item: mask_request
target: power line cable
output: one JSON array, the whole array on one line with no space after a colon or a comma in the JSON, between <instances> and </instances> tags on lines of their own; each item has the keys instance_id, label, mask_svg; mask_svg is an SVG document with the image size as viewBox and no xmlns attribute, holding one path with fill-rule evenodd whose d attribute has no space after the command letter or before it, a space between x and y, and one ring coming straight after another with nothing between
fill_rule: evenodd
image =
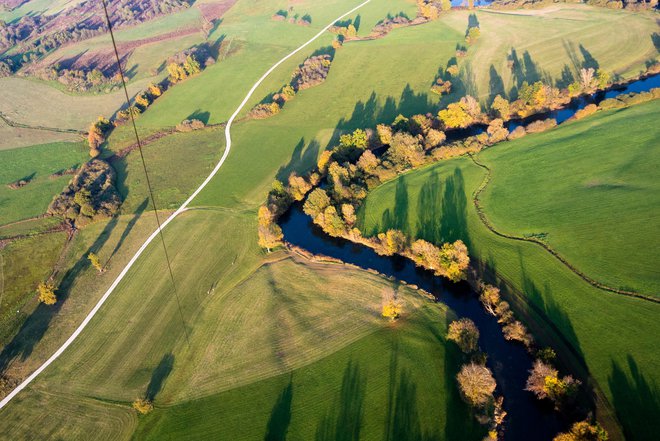
<instances>
[{"instance_id":1,"label":"power line cable","mask_svg":"<svg viewBox=\"0 0 660 441\"><path fill-rule=\"evenodd\" d=\"M107 0L102 0L105 15L107 24L111 38L118 69L121 79L126 101L140 156L152 205L153 210L157 222L159 235L160 236L168 269L182 324L188 346L190 346L190 341L183 314L180 301L178 294L168 253L162 230L154 196L148 173L140 139L139 137L134 115L131 107L130 100L122 67L107 7Z\"/></svg>"}]
</instances>

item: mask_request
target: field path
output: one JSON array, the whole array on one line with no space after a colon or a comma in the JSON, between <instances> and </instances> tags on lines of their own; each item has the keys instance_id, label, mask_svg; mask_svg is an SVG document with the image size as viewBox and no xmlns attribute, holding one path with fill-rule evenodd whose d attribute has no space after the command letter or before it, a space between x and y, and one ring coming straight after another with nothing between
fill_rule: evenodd
<instances>
[{"instance_id":1,"label":"field path","mask_svg":"<svg viewBox=\"0 0 660 441\"><path fill-rule=\"evenodd\" d=\"M231 148L231 126L239 113L256 90L267 77L280 65L324 34L334 23L353 13L371 1L366 0L355 7L332 21L311 38L270 67L254 84L245 97L228 120L225 130L226 147L221 158L215 167L204 181L178 209L163 222L160 228L155 230L146 240L133 256L105 293L74 332L54 354L4 398L0 403L0 410L4 407L19 393L26 387L43 371L59 357L76 339L82 332L116 288L142 253L160 232L164 228L181 213L185 211L190 203L206 186L217 173L229 155Z\"/></svg>"}]
</instances>

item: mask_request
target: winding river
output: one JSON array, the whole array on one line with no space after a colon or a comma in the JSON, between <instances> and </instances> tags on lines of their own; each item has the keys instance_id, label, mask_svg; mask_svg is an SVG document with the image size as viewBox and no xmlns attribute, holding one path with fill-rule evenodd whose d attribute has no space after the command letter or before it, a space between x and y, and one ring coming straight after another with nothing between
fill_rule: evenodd
<instances>
[{"instance_id":1,"label":"winding river","mask_svg":"<svg viewBox=\"0 0 660 441\"><path fill-rule=\"evenodd\" d=\"M496 319L484 311L476 295L466 283L452 284L428 271L416 267L412 261L399 256L380 256L370 248L343 239L333 238L324 233L301 209L301 204L296 204L280 219L285 241L314 253L333 257L366 269L372 269L410 284L414 284L432 293L438 301L443 302L460 317L467 317L474 321L480 330L479 345L488 355L487 364L493 372L498 386L498 393L504 396L504 408L508 413L505 423L504 439L508 441L550 440L559 432L566 429L570 422L563 419L546 404L537 401L531 393L524 391L526 380L533 361L522 345L505 340ZM511 121L506 125L509 130L536 119L555 118L559 125L573 116L576 111L592 103L598 104L602 100L633 92L640 93L660 86L660 75L655 75L607 91L577 98L564 108L531 117L523 121ZM484 127L476 127L462 132L463 137L483 132Z\"/></svg>"}]
</instances>

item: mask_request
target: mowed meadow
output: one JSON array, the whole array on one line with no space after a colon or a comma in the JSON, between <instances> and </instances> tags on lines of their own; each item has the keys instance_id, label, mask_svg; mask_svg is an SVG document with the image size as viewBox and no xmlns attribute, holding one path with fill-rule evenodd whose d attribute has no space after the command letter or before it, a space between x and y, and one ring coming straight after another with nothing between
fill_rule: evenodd
<instances>
[{"instance_id":1,"label":"mowed meadow","mask_svg":"<svg viewBox=\"0 0 660 441\"><path fill-rule=\"evenodd\" d=\"M396 30L381 40L349 42L335 53L326 82L298 94L277 116L264 120L241 120L232 127L233 148L223 168L193 203L194 208L170 224L164 232L181 307L179 312L160 244L154 241L78 340L0 415L13 423L6 431L8 439L50 438L143 439L262 439L288 429L291 439L334 439L359 422L362 439L481 439L483 435L459 398L453 378L462 358L444 336L451 312L404 287L405 317L394 325L379 316L383 291L397 288L380 277L343 265L311 263L281 251L267 256L256 244L256 211L275 178L313 167L320 152L334 143L342 132L393 120L396 115L435 111L469 91L486 101L492 92L490 73L483 76L483 66L494 66L507 93L522 80L505 69L508 52L514 47L523 60L527 51L539 75L559 82L565 64L573 74L589 59L580 44L605 68L627 78L638 73L647 59L657 56L651 36L657 26L651 16L568 5L550 10L505 14L477 11L483 37L460 62L462 87L441 101L429 90L440 68L444 69L463 40L469 13L457 10L432 23ZM289 3L239 0L208 35L208 42L226 41L232 48L226 58L166 92L137 121L142 136L168 129L194 115L213 125L226 121L254 82L276 61L312 36L335 17L357 5L357 1L295 2L294 11L313 17L309 28L271 20L271 14ZM68 337L155 226L138 157L133 153L116 165L125 204L119 218L85 227L75 239L61 266L62 300L54 311L38 306L0 355L0 364L26 377ZM197 132L167 136L144 147L159 209L172 210L203 180L222 153L224 139L222 126ZM615 298L613 310L592 315L573 338L604 389L611 374L621 386L611 399L636 399L622 387L636 380L623 354L613 359L594 331L615 313L638 313L637 301ZM280 66L257 90L240 116L289 81L294 68L311 54L330 45L333 36L328 33ZM389 13L415 15L414 1L374 0L352 16L360 15L360 36ZM552 281L557 264L541 250L521 244L531 263L527 270ZM116 152L135 142L128 125L116 129L107 142L107 152ZM145 394L154 399L155 411L146 417L137 417L130 402ZM501 266L506 277L521 277L516 251L512 249ZM467 181L478 184L484 172L466 160L459 160ZM571 308L582 310L600 305L602 294L586 287L585 302ZM98 276L85 257L91 250L109 265L105 274ZM568 289L578 283L567 274L561 299L542 292L541 299L575 301ZM649 355L636 360L645 376L654 356L645 339L638 346ZM570 331L562 311L540 300L549 310L548 317ZM473 252L484 258L495 240L483 232L484 245ZM347 420L340 407L363 411L361 421ZM501 40L495 51L487 44L489 38ZM639 312L643 326L653 314ZM570 19L573 12L589 24ZM498 28L517 29L503 36ZM373 194L388 192L388 183ZM631 21L639 32L628 32Z\"/></svg>"},{"instance_id":2,"label":"mowed meadow","mask_svg":"<svg viewBox=\"0 0 660 441\"><path fill-rule=\"evenodd\" d=\"M509 297L544 342L564 349L565 363L577 372L588 373L613 406L612 416L606 406L600 410L605 418L616 416L622 425L627 439L652 439L658 428L651 423L658 408L657 401L660 359L655 349L660 307L657 303L608 292L591 286L539 245L499 237L485 227L477 213L472 199L487 173L468 157L441 162L406 174L375 189L366 199L359 215L361 229L372 234L392 228L402 229L414 236L437 242L461 238L467 243L472 257L486 274L509 291ZM547 233L546 242L578 269L600 282L645 288L656 296L659 275L653 262L658 261L654 220L658 215L658 204L654 203L656 178L649 165L658 154L658 132L653 123L660 106L654 102L616 111L605 111L580 121L565 124L548 132L497 145L478 154L477 160L491 169L492 178L482 195L482 209L497 230L522 237L534 233ZM606 185L612 174L616 175L616 185Z\"/></svg>"}]
</instances>

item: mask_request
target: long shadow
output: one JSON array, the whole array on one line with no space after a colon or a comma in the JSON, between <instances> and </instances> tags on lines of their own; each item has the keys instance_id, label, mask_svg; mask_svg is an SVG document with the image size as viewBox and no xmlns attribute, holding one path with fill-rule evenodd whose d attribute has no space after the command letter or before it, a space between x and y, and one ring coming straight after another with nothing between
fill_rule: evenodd
<instances>
[{"instance_id":1,"label":"long shadow","mask_svg":"<svg viewBox=\"0 0 660 441\"><path fill-rule=\"evenodd\" d=\"M145 396L149 401L153 401L162 388L165 381L169 376L172 371L174 363L174 356L171 352L164 355L158 365L154 370L146 390Z\"/></svg>"},{"instance_id":2,"label":"long shadow","mask_svg":"<svg viewBox=\"0 0 660 441\"><path fill-rule=\"evenodd\" d=\"M385 231L389 229L397 229L407 233L409 232L408 216L409 204L409 197L407 187L406 177L404 176L397 180L394 198L394 205L392 213L388 208L383 214L381 224Z\"/></svg>"},{"instance_id":3,"label":"long shadow","mask_svg":"<svg viewBox=\"0 0 660 441\"><path fill-rule=\"evenodd\" d=\"M144 211L148 205L149 199L145 198L141 204L135 209L134 215L131 219L127 224L119 240L115 246L108 259L108 263L123 244L125 240L128 236L134 227Z\"/></svg>"},{"instance_id":4,"label":"long shadow","mask_svg":"<svg viewBox=\"0 0 660 441\"><path fill-rule=\"evenodd\" d=\"M580 43L579 48L579 49L584 59L583 64L582 62L582 67L587 69L592 68L595 70L598 70L599 66L598 62L586 48L581 44Z\"/></svg>"},{"instance_id":5,"label":"long shadow","mask_svg":"<svg viewBox=\"0 0 660 441\"><path fill-rule=\"evenodd\" d=\"M489 69L489 92L488 105L491 106L494 100L497 95L501 95L503 98L507 98L507 96L503 80L492 63Z\"/></svg>"},{"instance_id":6,"label":"long shadow","mask_svg":"<svg viewBox=\"0 0 660 441\"><path fill-rule=\"evenodd\" d=\"M196 109L194 112L189 115L186 119L190 120L195 119L201 121L205 124L207 124L210 119L210 112L208 111L203 111L200 109Z\"/></svg>"},{"instance_id":7,"label":"long shadow","mask_svg":"<svg viewBox=\"0 0 660 441\"><path fill-rule=\"evenodd\" d=\"M302 173L314 165L321 151L321 146L318 141L314 139L305 145L305 139L301 138L294 149L288 163L279 168L276 174L276 179L284 182L292 172Z\"/></svg>"},{"instance_id":8,"label":"long shadow","mask_svg":"<svg viewBox=\"0 0 660 441\"><path fill-rule=\"evenodd\" d=\"M266 433L264 437L264 441L285 441L286 439L288 429L291 419L291 409L293 390L292 381L290 380L287 386L282 391L273 407L266 429Z\"/></svg>"},{"instance_id":9,"label":"long shadow","mask_svg":"<svg viewBox=\"0 0 660 441\"><path fill-rule=\"evenodd\" d=\"M428 178L421 188L418 198L418 222L416 228L418 236L423 239L434 243L438 243L441 237L439 228L442 215L442 203L441 196L442 183L439 176L434 169Z\"/></svg>"},{"instance_id":10,"label":"long shadow","mask_svg":"<svg viewBox=\"0 0 660 441\"><path fill-rule=\"evenodd\" d=\"M457 167L452 176L448 177L445 183L445 189L442 201L442 213L440 221L440 241L445 242L453 242L457 240L461 240L470 248L470 240L467 225L467 200L463 175L461 170Z\"/></svg>"},{"instance_id":11,"label":"long shadow","mask_svg":"<svg viewBox=\"0 0 660 441\"><path fill-rule=\"evenodd\" d=\"M556 87L561 89L566 88L575 81L575 77L569 66L565 64L560 75L560 77L555 83Z\"/></svg>"},{"instance_id":12,"label":"long shadow","mask_svg":"<svg viewBox=\"0 0 660 441\"><path fill-rule=\"evenodd\" d=\"M90 247L82 254L74 265L65 274L56 292L57 298L57 303L51 306L40 303L33 312L25 321L17 333L7 345L0 351L0 373L4 372L12 361L19 357L23 361L30 356L34 348L41 340L47 331L53 318L57 315L68 298L73 284L78 275L85 271L90 265L88 254L92 252L96 253L103 246L118 223L118 217L113 217L106 225L101 233Z\"/></svg>"},{"instance_id":13,"label":"long shadow","mask_svg":"<svg viewBox=\"0 0 660 441\"><path fill-rule=\"evenodd\" d=\"M350 360L344 371L340 395L338 401L331 411L322 418L317 428L316 437L316 441L359 441L360 435L364 410L363 408L366 386L366 380L360 372L359 366Z\"/></svg>"},{"instance_id":14,"label":"long shadow","mask_svg":"<svg viewBox=\"0 0 660 441\"><path fill-rule=\"evenodd\" d=\"M640 371L638 366L632 355L627 354L627 370L616 361L612 361L612 371L609 377L608 382L613 395L613 405L618 419L622 426L626 440L633 441L650 441L657 440L660 432L660 391L656 385L649 382Z\"/></svg>"}]
</instances>

